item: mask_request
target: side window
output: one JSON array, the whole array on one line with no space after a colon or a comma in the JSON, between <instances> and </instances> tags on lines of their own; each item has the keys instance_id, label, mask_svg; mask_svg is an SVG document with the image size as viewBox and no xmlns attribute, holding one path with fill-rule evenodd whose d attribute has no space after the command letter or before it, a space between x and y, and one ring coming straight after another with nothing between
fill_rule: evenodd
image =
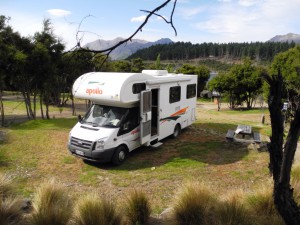
<instances>
[{"instance_id":1,"label":"side window","mask_svg":"<svg viewBox=\"0 0 300 225\"><path fill-rule=\"evenodd\" d=\"M135 83L134 85L133 83L132 90L133 94L137 94L146 89L146 84L144 83Z\"/></svg>"},{"instance_id":2,"label":"side window","mask_svg":"<svg viewBox=\"0 0 300 225\"><path fill-rule=\"evenodd\" d=\"M130 132L138 126L140 121L139 120L139 107L137 107L129 109L129 111L126 117L121 126L121 128L118 133L118 136L125 134Z\"/></svg>"},{"instance_id":3,"label":"side window","mask_svg":"<svg viewBox=\"0 0 300 225\"><path fill-rule=\"evenodd\" d=\"M174 87L170 87L169 94L169 101L170 103L174 103L180 101L181 93L181 88L180 86L176 86Z\"/></svg>"},{"instance_id":4,"label":"side window","mask_svg":"<svg viewBox=\"0 0 300 225\"><path fill-rule=\"evenodd\" d=\"M187 88L186 97L187 99L192 98L196 96L196 84L189 84L188 86L187 84Z\"/></svg>"}]
</instances>

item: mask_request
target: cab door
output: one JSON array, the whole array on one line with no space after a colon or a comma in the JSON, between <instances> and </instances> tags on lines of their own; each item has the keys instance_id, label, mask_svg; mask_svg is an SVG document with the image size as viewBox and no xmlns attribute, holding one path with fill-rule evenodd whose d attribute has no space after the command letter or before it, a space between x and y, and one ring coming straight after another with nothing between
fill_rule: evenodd
<instances>
[{"instance_id":1,"label":"cab door","mask_svg":"<svg viewBox=\"0 0 300 225\"><path fill-rule=\"evenodd\" d=\"M151 114L152 98L152 94L151 90L146 90L141 92L140 112L141 121L140 126L140 137L141 145L145 144L148 145L150 144L151 132Z\"/></svg>"}]
</instances>

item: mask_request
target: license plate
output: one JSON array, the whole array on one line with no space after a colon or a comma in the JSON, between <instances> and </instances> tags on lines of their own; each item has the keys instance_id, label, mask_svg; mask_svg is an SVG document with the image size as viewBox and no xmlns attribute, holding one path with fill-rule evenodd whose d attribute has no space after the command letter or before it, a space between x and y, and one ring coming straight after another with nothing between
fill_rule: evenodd
<instances>
[{"instance_id":1,"label":"license plate","mask_svg":"<svg viewBox=\"0 0 300 225\"><path fill-rule=\"evenodd\" d=\"M84 152L83 151L75 150L75 153L81 156L84 156Z\"/></svg>"}]
</instances>

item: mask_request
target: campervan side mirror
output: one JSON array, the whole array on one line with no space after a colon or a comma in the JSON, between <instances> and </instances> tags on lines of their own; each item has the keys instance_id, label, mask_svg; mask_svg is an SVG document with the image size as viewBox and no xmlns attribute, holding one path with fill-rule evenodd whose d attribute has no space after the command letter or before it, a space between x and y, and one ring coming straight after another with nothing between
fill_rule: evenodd
<instances>
[{"instance_id":1,"label":"campervan side mirror","mask_svg":"<svg viewBox=\"0 0 300 225\"><path fill-rule=\"evenodd\" d=\"M82 120L82 116L80 115L78 115L78 121L81 122Z\"/></svg>"}]
</instances>

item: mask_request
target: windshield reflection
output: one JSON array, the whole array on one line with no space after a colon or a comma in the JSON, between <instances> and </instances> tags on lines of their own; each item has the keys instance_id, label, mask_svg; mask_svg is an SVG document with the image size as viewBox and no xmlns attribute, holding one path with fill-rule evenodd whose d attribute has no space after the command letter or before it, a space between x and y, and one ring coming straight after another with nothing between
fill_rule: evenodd
<instances>
[{"instance_id":1,"label":"windshield reflection","mask_svg":"<svg viewBox=\"0 0 300 225\"><path fill-rule=\"evenodd\" d=\"M93 126L98 127L119 127L122 119L125 115L127 113L128 109L124 108L108 106L104 106L96 104L94 104L83 118L81 122L83 123L90 124Z\"/></svg>"}]
</instances>

